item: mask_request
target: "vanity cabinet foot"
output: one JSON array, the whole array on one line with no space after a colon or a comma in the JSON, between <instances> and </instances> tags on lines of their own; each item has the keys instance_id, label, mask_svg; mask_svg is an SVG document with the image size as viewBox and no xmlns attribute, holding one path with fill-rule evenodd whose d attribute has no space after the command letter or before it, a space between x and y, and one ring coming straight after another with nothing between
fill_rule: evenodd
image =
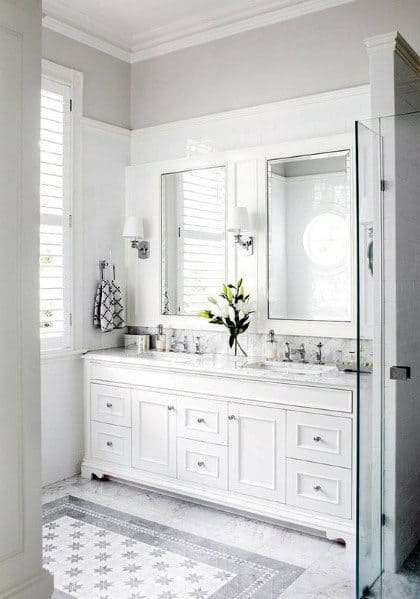
<instances>
[{"instance_id":1,"label":"vanity cabinet foot","mask_svg":"<svg viewBox=\"0 0 420 599\"><path fill-rule=\"evenodd\" d=\"M88 480L91 480L93 476L94 476L102 481L105 477L105 472L89 466L84 466L82 463L81 470L81 477Z\"/></svg>"}]
</instances>

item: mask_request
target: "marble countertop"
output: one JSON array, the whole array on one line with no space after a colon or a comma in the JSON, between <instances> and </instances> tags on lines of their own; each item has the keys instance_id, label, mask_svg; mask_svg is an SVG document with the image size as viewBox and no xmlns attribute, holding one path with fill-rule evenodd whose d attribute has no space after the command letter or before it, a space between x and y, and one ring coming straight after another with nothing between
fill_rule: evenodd
<instances>
[{"instance_id":1,"label":"marble countertop","mask_svg":"<svg viewBox=\"0 0 420 599\"><path fill-rule=\"evenodd\" d=\"M294 384L355 390L357 385L357 377L355 373L346 373L338 371L334 364L330 365L330 370L322 372L317 365L308 365L312 372L302 373L297 363L292 364L289 370L287 365L280 363L278 366L270 363L267 368L263 358L254 357L246 358L236 358L232 356L219 354L207 354L201 355L177 353L161 353L153 351L138 355L135 349L116 348L115 349L99 350L86 353L83 357L88 360L98 360L105 362L135 365L143 368L188 373L219 376L223 375L229 377L270 382L278 382L284 384ZM372 378L371 374L362 374L361 383L363 387L370 387Z\"/></svg>"}]
</instances>

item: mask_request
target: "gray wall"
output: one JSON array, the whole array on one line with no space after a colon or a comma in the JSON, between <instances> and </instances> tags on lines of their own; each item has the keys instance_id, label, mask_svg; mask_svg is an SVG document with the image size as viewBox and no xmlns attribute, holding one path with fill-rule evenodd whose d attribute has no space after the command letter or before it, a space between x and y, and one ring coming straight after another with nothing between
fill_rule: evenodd
<instances>
[{"instance_id":1,"label":"gray wall","mask_svg":"<svg viewBox=\"0 0 420 599\"><path fill-rule=\"evenodd\" d=\"M137 128L309 94L352 86L368 82L368 57L363 43L366 37L398 29L415 49L420 50L420 0L357 0L356 2L190 48L132 65L131 78L131 128Z\"/></svg>"},{"instance_id":2,"label":"gray wall","mask_svg":"<svg viewBox=\"0 0 420 599\"><path fill-rule=\"evenodd\" d=\"M130 122L130 65L125 62L45 28L43 28L43 57L64 66L81 71L84 75L84 116L116 125L128 127Z\"/></svg>"}]
</instances>

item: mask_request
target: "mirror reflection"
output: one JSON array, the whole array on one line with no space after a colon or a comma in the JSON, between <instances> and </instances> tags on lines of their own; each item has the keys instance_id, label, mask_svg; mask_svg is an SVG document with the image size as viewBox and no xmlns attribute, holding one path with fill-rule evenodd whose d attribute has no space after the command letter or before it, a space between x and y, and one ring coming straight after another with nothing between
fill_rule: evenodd
<instances>
[{"instance_id":1,"label":"mirror reflection","mask_svg":"<svg viewBox=\"0 0 420 599\"><path fill-rule=\"evenodd\" d=\"M268 255L269 319L281 319L336 321L351 321L351 212L349 154L348 150L337 152L278 159L268 161Z\"/></svg>"},{"instance_id":2,"label":"mirror reflection","mask_svg":"<svg viewBox=\"0 0 420 599\"><path fill-rule=\"evenodd\" d=\"M225 224L226 184L226 166L219 166L210 168L163 174L162 179L162 314L181 315L196 315L208 302L208 297L219 294L221 284L226 280L226 228Z\"/></svg>"}]
</instances>

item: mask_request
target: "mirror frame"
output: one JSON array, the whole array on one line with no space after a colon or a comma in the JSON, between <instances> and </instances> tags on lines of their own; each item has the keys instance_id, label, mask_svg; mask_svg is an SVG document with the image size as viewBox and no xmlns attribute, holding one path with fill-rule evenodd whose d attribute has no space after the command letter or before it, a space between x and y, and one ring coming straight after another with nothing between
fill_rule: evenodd
<instances>
[{"instance_id":1,"label":"mirror frame","mask_svg":"<svg viewBox=\"0 0 420 599\"><path fill-rule=\"evenodd\" d=\"M273 159L271 158L266 160L266 170L265 174L266 178L266 253L267 289L266 308L267 320L270 322L282 321L305 322L315 322L339 324L349 324L353 321L354 312L350 298L350 309L349 318L345 320L340 320L330 319L326 320L320 319L278 317L270 316L270 207L269 184L269 167L271 163L277 160L286 161L292 161L295 159L300 159L320 157L327 157L327 155L340 154L344 156L347 154L349 162L349 167L347 171L349 183L350 204L349 209L350 221L349 242L348 246L349 256L349 271L350 281L349 288L352 289L353 282L352 271L353 238L354 222L352 188L352 157L350 148L343 148L340 150L335 150L316 152L309 154L302 154L291 156L280 157Z\"/></svg>"},{"instance_id":2,"label":"mirror frame","mask_svg":"<svg viewBox=\"0 0 420 599\"><path fill-rule=\"evenodd\" d=\"M356 170L355 141L352 133L343 133L326 137L304 140L295 140L272 146L264 154L263 164L264 172L264 182L259 205L259 212L264 223L264 230L259 241L259 264L258 271L261 275L258 298L259 310L257 326L261 332L268 332L271 328L277 334L285 336L306 336L338 338L356 338L356 307L357 296L355 287L357 279L356 262L357 241L356 236L356 211L355 184ZM338 152L347 150L350 154L349 165L350 194L351 202L350 211L351 239L350 274L351 278L350 287L352 291L350 321L338 321L279 319L268 318L268 165L269 161L281 158Z\"/></svg>"},{"instance_id":3,"label":"mirror frame","mask_svg":"<svg viewBox=\"0 0 420 599\"><path fill-rule=\"evenodd\" d=\"M163 267L164 263L163 241L165 208L164 205L165 200L164 195L164 177L170 175L177 175L182 173L221 168L225 168L225 203L224 226L225 252L225 274L227 278L229 266L228 261L228 234L226 229L227 225L228 205L228 169L227 164L216 164L209 166L198 166L193 168L177 170L168 172L162 172L160 176L160 252L161 256L160 267L160 312L162 317L167 316L199 319L197 318L201 318L193 314L165 313L163 310L164 300L163 295L165 290L164 273Z\"/></svg>"}]
</instances>

